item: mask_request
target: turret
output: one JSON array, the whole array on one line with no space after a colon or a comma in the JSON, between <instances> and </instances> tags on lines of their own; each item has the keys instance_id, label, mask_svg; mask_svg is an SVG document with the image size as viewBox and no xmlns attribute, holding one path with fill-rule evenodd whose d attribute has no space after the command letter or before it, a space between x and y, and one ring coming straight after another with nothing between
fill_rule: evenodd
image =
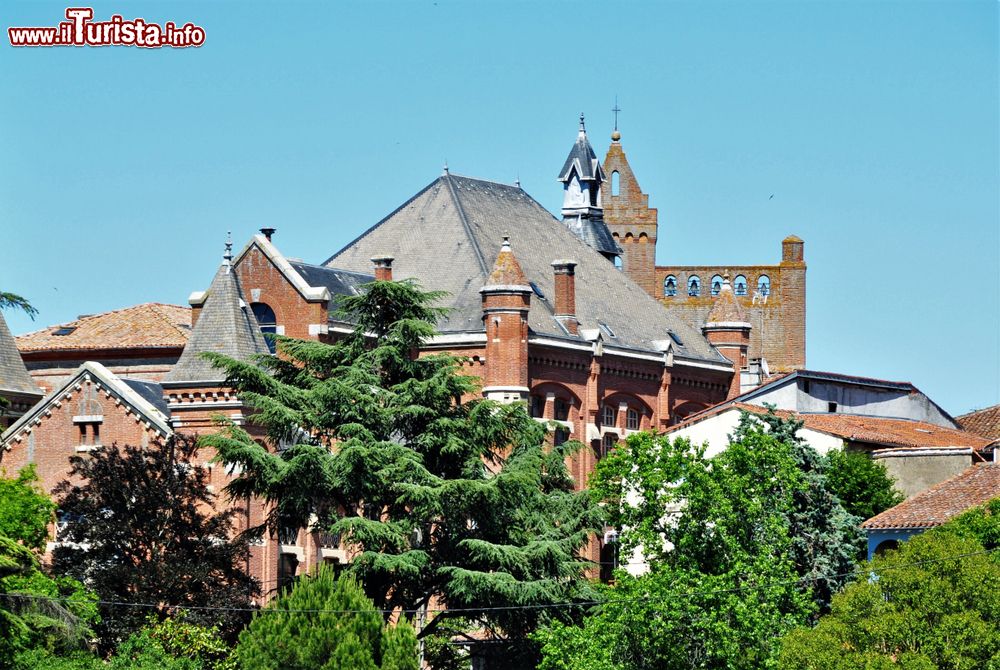
<instances>
[{"instance_id":1,"label":"turret","mask_svg":"<svg viewBox=\"0 0 1000 670\"><path fill-rule=\"evenodd\" d=\"M486 283L480 290L482 298L482 311L487 343L483 393L487 397L503 402L526 400L529 393L528 364L528 315L533 290L511 249L509 237L505 235L501 249Z\"/></svg>"},{"instance_id":2,"label":"turret","mask_svg":"<svg viewBox=\"0 0 1000 670\"><path fill-rule=\"evenodd\" d=\"M710 343L725 357L733 363L734 373L726 399L730 399L740 394L741 380L741 371L747 367L747 355L749 347L751 326L744 310L734 295L728 274L726 274L718 295L703 328L703 332Z\"/></svg>"}]
</instances>

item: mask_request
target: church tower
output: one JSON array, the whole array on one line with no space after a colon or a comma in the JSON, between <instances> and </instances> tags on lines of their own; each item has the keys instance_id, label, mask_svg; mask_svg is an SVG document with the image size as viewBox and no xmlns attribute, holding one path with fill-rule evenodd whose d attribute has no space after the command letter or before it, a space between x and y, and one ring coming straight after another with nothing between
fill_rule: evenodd
<instances>
[{"instance_id":1,"label":"church tower","mask_svg":"<svg viewBox=\"0 0 1000 670\"><path fill-rule=\"evenodd\" d=\"M581 114L578 136L560 172L558 179L563 185L564 199L562 210L563 222L575 235L613 262L617 260L621 252L604 221L602 202L602 184L605 178L603 169L587 137L583 113Z\"/></svg>"},{"instance_id":2,"label":"church tower","mask_svg":"<svg viewBox=\"0 0 1000 670\"><path fill-rule=\"evenodd\" d=\"M608 228L623 251L623 271L651 295L659 296L655 270L655 252L657 236L657 209L648 207L648 195L642 192L621 145L621 134L616 127L611 136L612 141L604 162L604 173L611 176L604 182L602 198L605 220Z\"/></svg>"}]
</instances>

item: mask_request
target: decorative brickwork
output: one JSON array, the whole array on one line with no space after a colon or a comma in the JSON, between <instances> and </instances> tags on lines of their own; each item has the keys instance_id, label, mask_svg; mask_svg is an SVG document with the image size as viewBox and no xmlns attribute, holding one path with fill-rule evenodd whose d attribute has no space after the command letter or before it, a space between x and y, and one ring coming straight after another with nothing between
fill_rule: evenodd
<instances>
[{"instance_id":1,"label":"decorative brickwork","mask_svg":"<svg viewBox=\"0 0 1000 670\"><path fill-rule=\"evenodd\" d=\"M604 183L602 197L605 222L623 251L623 270L638 284L651 295L656 295L655 256L658 222L657 209L648 207L649 196L643 193L622 149L619 132L615 132L604 162L604 171L609 181Z\"/></svg>"}]
</instances>

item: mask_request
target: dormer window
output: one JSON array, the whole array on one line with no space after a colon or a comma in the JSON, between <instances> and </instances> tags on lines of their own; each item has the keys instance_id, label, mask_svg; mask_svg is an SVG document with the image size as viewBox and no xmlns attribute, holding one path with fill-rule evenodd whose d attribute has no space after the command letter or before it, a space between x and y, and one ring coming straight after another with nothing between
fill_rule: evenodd
<instances>
[{"instance_id":1,"label":"dormer window","mask_svg":"<svg viewBox=\"0 0 1000 670\"><path fill-rule=\"evenodd\" d=\"M57 336L65 336L69 335L74 332L78 328L75 326L63 326L52 332L52 335Z\"/></svg>"},{"instance_id":2,"label":"dormer window","mask_svg":"<svg viewBox=\"0 0 1000 670\"><path fill-rule=\"evenodd\" d=\"M263 334L265 334L265 339L268 347L271 353L275 353L276 348L276 344L273 338L266 336L268 334L272 335L278 333L275 313L271 307L265 303L259 302L251 303L251 308Z\"/></svg>"}]
</instances>

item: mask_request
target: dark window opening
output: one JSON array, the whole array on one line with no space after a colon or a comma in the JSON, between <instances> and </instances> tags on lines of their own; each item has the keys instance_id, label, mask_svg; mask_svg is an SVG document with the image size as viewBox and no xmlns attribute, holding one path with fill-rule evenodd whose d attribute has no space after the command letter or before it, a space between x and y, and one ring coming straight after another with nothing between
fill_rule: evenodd
<instances>
[{"instance_id":1,"label":"dark window opening","mask_svg":"<svg viewBox=\"0 0 1000 670\"><path fill-rule=\"evenodd\" d=\"M608 433L603 436L601 446L601 452L600 457L606 456L617 446L618 440L617 436L612 433Z\"/></svg>"},{"instance_id":2,"label":"dark window opening","mask_svg":"<svg viewBox=\"0 0 1000 670\"><path fill-rule=\"evenodd\" d=\"M614 570L618 568L620 564L619 549L617 535L612 533L607 536L602 544L600 555L600 578L602 582L608 582L612 580Z\"/></svg>"},{"instance_id":3,"label":"dark window opening","mask_svg":"<svg viewBox=\"0 0 1000 670\"><path fill-rule=\"evenodd\" d=\"M567 400L560 398L556 398L554 404L554 419L560 421L569 421L569 410L571 405Z\"/></svg>"},{"instance_id":4,"label":"dark window opening","mask_svg":"<svg viewBox=\"0 0 1000 670\"><path fill-rule=\"evenodd\" d=\"M532 395L530 399L530 415L535 418L542 418L544 415L545 398L539 395Z\"/></svg>"},{"instance_id":5,"label":"dark window opening","mask_svg":"<svg viewBox=\"0 0 1000 670\"><path fill-rule=\"evenodd\" d=\"M803 392L808 394L810 391L810 380L807 379L803 381L803 385L802 386Z\"/></svg>"},{"instance_id":6,"label":"dark window opening","mask_svg":"<svg viewBox=\"0 0 1000 670\"><path fill-rule=\"evenodd\" d=\"M560 426L554 430L553 444L556 446L562 445L569 440L570 436L570 432L568 428Z\"/></svg>"},{"instance_id":7,"label":"dark window opening","mask_svg":"<svg viewBox=\"0 0 1000 670\"><path fill-rule=\"evenodd\" d=\"M838 409L838 403L834 402L828 402L828 412L831 413L836 413Z\"/></svg>"},{"instance_id":8,"label":"dark window opening","mask_svg":"<svg viewBox=\"0 0 1000 670\"><path fill-rule=\"evenodd\" d=\"M52 333L55 336L65 336L71 334L78 328L74 326L69 326L67 327L61 327Z\"/></svg>"},{"instance_id":9,"label":"dark window opening","mask_svg":"<svg viewBox=\"0 0 1000 670\"><path fill-rule=\"evenodd\" d=\"M278 590L283 591L293 585L296 579L296 575L299 562L296 554L286 553L279 554L278 579Z\"/></svg>"},{"instance_id":10,"label":"dark window opening","mask_svg":"<svg viewBox=\"0 0 1000 670\"><path fill-rule=\"evenodd\" d=\"M276 316L272 308L265 303L252 303L251 308L258 323L261 331L265 336L270 353L274 353L276 348L276 344L273 338L267 336L277 334Z\"/></svg>"}]
</instances>

